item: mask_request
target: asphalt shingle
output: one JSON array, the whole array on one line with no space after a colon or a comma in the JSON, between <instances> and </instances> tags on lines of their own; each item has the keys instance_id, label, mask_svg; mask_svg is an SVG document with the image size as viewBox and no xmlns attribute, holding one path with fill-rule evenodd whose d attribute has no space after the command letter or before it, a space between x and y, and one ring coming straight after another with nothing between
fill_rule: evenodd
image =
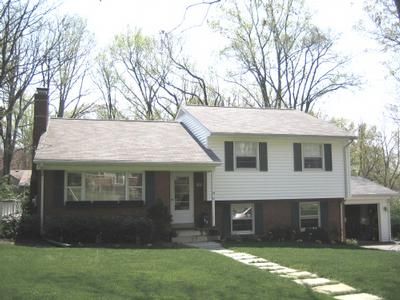
<instances>
[{"instance_id":1,"label":"asphalt shingle","mask_svg":"<svg viewBox=\"0 0 400 300\"><path fill-rule=\"evenodd\" d=\"M289 135L333 137L342 137L355 138L354 134L346 131L329 122L314 117L298 110L263 109L245 108L221 107L191 106L187 106L183 108L199 121L213 134L241 134L264 135Z\"/></svg>"},{"instance_id":2,"label":"asphalt shingle","mask_svg":"<svg viewBox=\"0 0 400 300\"><path fill-rule=\"evenodd\" d=\"M191 136L185 128L178 122L134 121L77 120L73 119L50 119L47 131L41 138L35 157L35 162L57 161L68 162L95 162L155 164L159 163L176 164L212 164L216 163Z\"/></svg>"}]
</instances>

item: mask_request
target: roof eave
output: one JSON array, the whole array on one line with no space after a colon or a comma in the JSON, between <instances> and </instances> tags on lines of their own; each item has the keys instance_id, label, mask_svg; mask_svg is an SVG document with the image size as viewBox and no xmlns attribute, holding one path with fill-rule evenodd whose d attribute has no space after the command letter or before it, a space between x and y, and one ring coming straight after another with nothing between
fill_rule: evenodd
<instances>
[{"instance_id":1,"label":"roof eave","mask_svg":"<svg viewBox=\"0 0 400 300\"><path fill-rule=\"evenodd\" d=\"M264 133L256 133L236 132L214 132L210 131L211 136L212 135L219 136L231 136L236 135L257 136L264 136L285 137L308 137L329 138L338 138L349 139L354 140L358 138L358 136L348 135L317 135L289 134L284 134Z\"/></svg>"}]
</instances>

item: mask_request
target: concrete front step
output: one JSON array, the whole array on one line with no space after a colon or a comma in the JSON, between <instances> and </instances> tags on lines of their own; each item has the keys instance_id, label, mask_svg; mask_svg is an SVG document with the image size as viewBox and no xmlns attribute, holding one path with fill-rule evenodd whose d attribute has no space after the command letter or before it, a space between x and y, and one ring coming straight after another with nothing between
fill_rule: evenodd
<instances>
[{"instance_id":1,"label":"concrete front step","mask_svg":"<svg viewBox=\"0 0 400 300\"><path fill-rule=\"evenodd\" d=\"M176 232L177 236L172 238L172 242L177 243L185 244L190 243L198 243L210 241L215 241L219 240L219 236L209 236L207 235L207 231L202 231L195 229L176 229Z\"/></svg>"}]
</instances>

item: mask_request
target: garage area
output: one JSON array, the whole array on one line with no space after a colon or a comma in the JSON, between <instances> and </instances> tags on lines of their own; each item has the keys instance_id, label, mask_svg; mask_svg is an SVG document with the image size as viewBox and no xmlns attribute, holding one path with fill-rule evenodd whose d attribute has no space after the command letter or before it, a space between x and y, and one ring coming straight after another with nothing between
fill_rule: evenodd
<instances>
[{"instance_id":1,"label":"garage area","mask_svg":"<svg viewBox=\"0 0 400 300\"><path fill-rule=\"evenodd\" d=\"M354 239L362 241L379 241L378 209L378 204L358 204L353 205L345 205L345 212L346 224L345 228L346 232L346 237L350 239Z\"/></svg>"},{"instance_id":2,"label":"garage area","mask_svg":"<svg viewBox=\"0 0 400 300\"><path fill-rule=\"evenodd\" d=\"M346 239L355 239L359 241L377 241L384 242L391 241L390 203L390 200L399 196L398 192L392 190L367 179L360 177L351 177L351 197L345 200L344 212L345 232Z\"/></svg>"}]
</instances>

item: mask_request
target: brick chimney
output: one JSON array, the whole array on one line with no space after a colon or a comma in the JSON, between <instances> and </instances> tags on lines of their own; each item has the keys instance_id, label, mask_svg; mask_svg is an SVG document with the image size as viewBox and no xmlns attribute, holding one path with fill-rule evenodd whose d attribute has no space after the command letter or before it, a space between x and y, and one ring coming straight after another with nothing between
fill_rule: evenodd
<instances>
[{"instance_id":1,"label":"brick chimney","mask_svg":"<svg viewBox=\"0 0 400 300\"><path fill-rule=\"evenodd\" d=\"M32 159L34 158L36 150L38 146L41 135L46 131L47 127L49 112L48 114L49 106L49 94L47 88L38 88L34 96L34 112L32 144ZM32 172L30 188L30 199L33 199L38 193L38 174L36 166L32 161Z\"/></svg>"}]
</instances>

